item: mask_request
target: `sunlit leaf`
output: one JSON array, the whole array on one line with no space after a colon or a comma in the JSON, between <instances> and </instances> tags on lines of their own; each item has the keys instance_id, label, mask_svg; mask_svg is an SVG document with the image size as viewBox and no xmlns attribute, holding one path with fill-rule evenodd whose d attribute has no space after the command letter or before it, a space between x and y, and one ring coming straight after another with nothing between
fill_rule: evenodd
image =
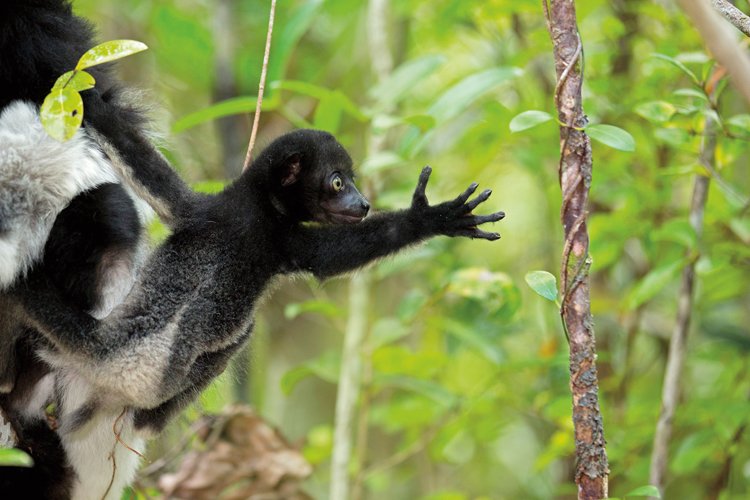
<instances>
[{"instance_id":1,"label":"sunlit leaf","mask_svg":"<svg viewBox=\"0 0 750 500\"><path fill-rule=\"evenodd\" d=\"M28 454L21 450L13 448L0 448L0 466L21 467L32 467L34 463L32 459Z\"/></svg>"},{"instance_id":2,"label":"sunlit leaf","mask_svg":"<svg viewBox=\"0 0 750 500\"><path fill-rule=\"evenodd\" d=\"M80 94L75 90L69 87L54 89L45 99L40 109L40 120L46 132L55 139L62 142L66 141L73 137L81 125L83 118L83 103Z\"/></svg>"},{"instance_id":3,"label":"sunlit leaf","mask_svg":"<svg viewBox=\"0 0 750 500\"><path fill-rule=\"evenodd\" d=\"M75 69L80 70L119 59L145 50L148 48L144 43L133 40L110 40L94 47L85 52L78 62Z\"/></svg>"},{"instance_id":4,"label":"sunlit leaf","mask_svg":"<svg viewBox=\"0 0 750 500\"><path fill-rule=\"evenodd\" d=\"M511 132L519 132L528 129L545 122L552 120L553 118L549 113L537 110L529 110L516 115L510 122L509 127Z\"/></svg>"},{"instance_id":5,"label":"sunlit leaf","mask_svg":"<svg viewBox=\"0 0 750 500\"><path fill-rule=\"evenodd\" d=\"M86 71L68 71L58 78L52 88L53 91L58 90L64 87L67 87L80 92L94 87L95 83L94 77Z\"/></svg>"},{"instance_id":6,"label":"sunlit leaf","mask_svg":"<svg viewBox=\"0 0 750 500\"><path fill-rule=\"evenodd\" d=\"M628 152L635 151L635 141L631 134L621 128L605 124L595 124L586 127L585 131L591 138L596 140L615 149Z\"/></svg>"},{"instance_id":7,"label":"sunlit leaf","mask_svg":"<svg viewBox=\"0 0 750 500\"><path fill-rule=\"evenodd\" d=\"M526 283L539 295L553 302L557 299L558 292L556 278L554 275L546 271L540 270L528 272L525 276Z\"/></svg>"}]
</instances>

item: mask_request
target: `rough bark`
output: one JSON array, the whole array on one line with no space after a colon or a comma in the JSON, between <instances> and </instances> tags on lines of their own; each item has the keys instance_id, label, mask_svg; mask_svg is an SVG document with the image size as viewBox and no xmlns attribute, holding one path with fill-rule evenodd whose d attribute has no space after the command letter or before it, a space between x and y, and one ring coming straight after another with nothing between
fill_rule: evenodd
<instances>
[{"instance_id":1,"label":"rough bark","mask_svg":"<svg viewBox=\"0 0 750 500\"><path fill-rule=\"evenodd\" d=\"M745 14L735 6L730 3L726 0L711 0L713 6L719 13L739 30L747 36L750 36L750 17Z\"/></svg>"},{"instance_id":2,"label":"rough bark","mask_svg":"<svg viewBox=\"0 0 750 500\"><path fill-rule=\"evenodd\" d=\"M573 419L575 431L576 465L575 479L578 487L578 499L598 499L608 497L608 467L602 419L599 408L594 329L590 309L589 282L589 240L586 222L586 208L592 172L592 157L589 137L581 129L588 123L581 104L582 72L582 43L578 32L574 2L570 0L553 0L545 5L550 35L552 40L557 80L555 99L560 123L561 158L559 166L561 189L563 194L561 216L565 239L562 262L561 279L562 294L561 317L569 337L570 351L570 385L573 403Z\"/></svg>"}]
</instances>

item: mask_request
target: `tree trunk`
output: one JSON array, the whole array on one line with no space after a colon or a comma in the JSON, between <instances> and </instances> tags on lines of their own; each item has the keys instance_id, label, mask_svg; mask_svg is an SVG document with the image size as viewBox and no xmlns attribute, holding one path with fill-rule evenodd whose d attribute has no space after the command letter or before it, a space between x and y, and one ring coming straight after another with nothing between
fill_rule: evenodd
<instances>
[{"instance_id":1,"label":"tree trunk","mask_svg":"<svg viewBox=\"0 0 750 500\"><path fill-rule=\"evenodd\" d=\"M582 129L587 123L581 104L582 72L582 43L578 32L574 2L570 0L552 0L549 5L545 2L548 26L553 45L557 83L555 91L555 101L560 122L561 157L559 167L559 174L562 192L561 218L565 237L561 274L562 299L561 304L561 317L569 339L570 349L570 385L573 403L573 419L575 431L576 465L575 479L578 486L578 499L599 499L608 497L608 467L602 419L599 408L595 342L589 295L589 241L586 222L586 207L592 171L591 141Z\"/></svg>"}]
</instances>

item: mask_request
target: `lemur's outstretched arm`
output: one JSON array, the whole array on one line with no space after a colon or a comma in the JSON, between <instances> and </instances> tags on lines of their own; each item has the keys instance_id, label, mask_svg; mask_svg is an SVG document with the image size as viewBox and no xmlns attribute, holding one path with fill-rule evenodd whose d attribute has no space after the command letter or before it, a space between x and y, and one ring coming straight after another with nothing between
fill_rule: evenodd
<instances>
[{"instance_id":1,"label":"lemur's outstretched arm","mask_svg":"<svg viewBox=\"0 0 750 500\"><path fill-rule=\"evenodd\" d=\"M489 198L491 191L485 190L469 201L478 184L473 184L454 200L430 206L424 191L432 170L426 166L422 171L409 209L375 214L355 225L328 225L313 227L302 227L288 235L287 250L293 269L310 272L320 279L354 270L378 258L394 253L407 246L436 235L459 236L492 240L500 238L499 233L489 233L476 228L482 223L500 221L505 215L502 211L486 215L474 215L471 211Z\"/></svg>"}]
</instances>

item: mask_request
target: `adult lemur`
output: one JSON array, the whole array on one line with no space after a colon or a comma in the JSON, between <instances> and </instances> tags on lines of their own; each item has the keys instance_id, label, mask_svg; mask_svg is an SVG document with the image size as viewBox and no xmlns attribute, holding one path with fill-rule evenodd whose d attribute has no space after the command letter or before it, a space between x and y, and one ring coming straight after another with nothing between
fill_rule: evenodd
<instances>
[{"instance_id":1,"label":"adult lemur","mask_svg":"<svg viewBox=\"0 0 750 500\"><path fill-rule=\"evenodd\" d=\"M274 275L308 273L324 278L349 271L436 234L497 240L499 235L478 230L477 225L501 219L504 214L474 215L470 212L489 197L489 190L470 200L475 184L454 200L431 206L424 195L431 169L423 169L409 209L375 214L363 220L370 207L352 183L352 160L331 134L308 130L295 131L272 142L241 177L216 196L194 194L144 138L138 114L119 100L119 92L105 73L96 72L97 88L84 93L84 129L71 143L59 144L41 134L35 109L59 74L74 66L79 55L93 45L84 21L74 17L67 2L60 0L6 0L0 7L0 107L0 243L1 334L21 341L13 353L25 362L9 394L0 403L17 417L22 439L42 441L54 460L58 436L75 478L70 494L77 498L115 498L134 473L138 457L124 446L141 449L144 435L157 431L224 369L231 355L247 341L252 327L253 307ZM140 220L128 190L145 199L172 229L172 235L139 267ZM58 430L43 427L44 406L56 402ZM64 464L39 471L56 480L66 473ZM34 186L22 183L20 192L8 186L26 175ZM33 246L20 243L27 234L34 234ZM41 206L47 216L36 218Z\"/></svg>"}]
</instances>

